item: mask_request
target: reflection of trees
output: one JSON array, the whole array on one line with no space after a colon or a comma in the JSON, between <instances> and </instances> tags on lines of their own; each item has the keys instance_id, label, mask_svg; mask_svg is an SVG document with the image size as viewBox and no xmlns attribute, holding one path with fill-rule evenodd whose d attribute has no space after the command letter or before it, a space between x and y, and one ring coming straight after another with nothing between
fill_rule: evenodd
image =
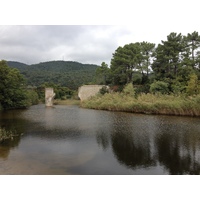
<instances>
[{"instance_id":1,"label":"reflection of trees","mask_svg":"<svg viewBox=\"0 0 200 200\"><path fill-rule=\"evenodd\" d=\"M10 150L10 148L0 145L0 158L6 159L8 157Z\"/></svg>"},{"instance_id":2,"label":"reflection of trees","mask_svg":"<svg viewBox=\"0 0 200 200\"><path fill-rule=\"evenodd\" d=\"M141 125L139 119L135 118L132 122L129 118L122 118L118 120L113 119L113 129L111 135L111 139L113 151L115 155L119 162L124 164L132 168L153 166L157 163L164 166L167 170L169 174L200 174L200 134L197 124L194 122L190 123L190 120L184 119L165 117L163 118L159 116L158 117L152 118L151 122L146 116L145 119L149 120L142 124ZM148 128L148 124L152 124Z\"/></svg>"},{"instance_id":3,"label":"reflection of trees","mask_svg":"<svg viewBox=\"0 0 200 200\"><path fill-rule=\"evenodd\" d=\"M0 158L6 159L9 156L10 150L18 146L20 142L21 136L21 134L25 132L26 129L29 125L29 121L25 119L21 119L19 118L20 114L24 112L23 110L8 110L10 111L0 112L0 124L2 128L3 128L14 135L12 138L13 139L8 139L0 143Z\"/></svg>"},{"instance_id":4,"label":"reflection of trees","mask_svg":"<svg viewBox=\"0 0 200 200\"><path fill-rule=\"evenodd\" d=\"M150 142L148 137L140 136L140 133L129 132L131 130L126 127L120 127L120 123L115 129L115 131L113 132L111 137L112 141L112 145L113 151L115 154L120 163L122 163L128 166L129 167L133 168L142 166L145 167L151 166L155 164L151 154L150 146Z\"/></svg>"},{"instance_id":5,"label":"reflection of trees","mask_svg":"<svg viewBox=\"0 0 200 200\"><path fill-rule=\"evenodd\" d=\"M168 169L170 174L200 174L200 161L198 157L198 153L199 153L198 149L200 146L200 138L199 134L197 134L196 130L194 130L195 132L187 130L177 128L173 130L173 126L169 129L162 128L160 131L160 134L156 134L155 141L155 145L157 149L157 158L161 164L162 164Z\"/></svg>"},{"instance_id":6,"label":"reflection of trees","mask_svg":"<svg viewBox=\"0 0 200 200\"><path fill-rule=\"evenodd\" d=\"M0 158L6 159L9 155L11 149L12 149L18 146L19 145L21 136L19 134L18 136L14 136L13 139L8 139L0 143Z\"/></svg>"},{"instance_id":7,"label":"reflection of trees","mask_svg":"<svg viewBox=\"0 0 200 200\"><path fill-rule=\"evenodd\" d=\"M102 146L102 147L105 151L109 146L109 142L110 138L108 134L102 131L98 131L100 132L97 132L96 139L97 139L97 143Z\"/></svg>"}]
</instances>

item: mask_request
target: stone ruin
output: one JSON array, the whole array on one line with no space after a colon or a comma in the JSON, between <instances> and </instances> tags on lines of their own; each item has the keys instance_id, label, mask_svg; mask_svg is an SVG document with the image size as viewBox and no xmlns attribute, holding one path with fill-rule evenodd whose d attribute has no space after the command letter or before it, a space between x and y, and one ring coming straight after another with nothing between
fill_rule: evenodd
<instances>
[{"instance_id":1,"label":"stone ruin","mask_svg":"<svg viewBox=\"0 0 200 200\"><path fill-rule=\"evenodd\" d=\"M80 87L79 86L78 92L78 96L80 99L82 101L86 100L91 97L96 95L99 91L104 85L84 85Z\"/></svg>"},{"instance_id":2,"label":"stone ruin","mask_svg":"<svg viewBox=\"0 0 200 200\"><path fill-rule=\"evenodd\" d=\"M53 88L45 88L45 103L46 107L52 107L53 106L53 102L55 95Z\"/></svg>"}]
</instances>

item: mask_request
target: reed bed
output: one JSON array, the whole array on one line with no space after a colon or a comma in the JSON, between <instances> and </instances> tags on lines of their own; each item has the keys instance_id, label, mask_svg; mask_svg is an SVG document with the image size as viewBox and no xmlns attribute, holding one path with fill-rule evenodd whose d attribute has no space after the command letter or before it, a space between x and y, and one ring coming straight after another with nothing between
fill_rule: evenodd
<instances>
[{"instance_id":1,"label":"reed bed","mask_svg":"<svg viewBox=\"0 0 200 200\"><path fill-rule=\"evenodd\" d=\"M200 116L200 95L195 96L191 97L181 96L170 95L152 94L140 94L137 98L132 96L121 93L111 93L113 94L97 95L93 97L88 100L81 103L81 106L85 108L104 110L117 111L131 112L135 113L154 114L172 115L189 116Z\"/></svg>"}]
</instances>

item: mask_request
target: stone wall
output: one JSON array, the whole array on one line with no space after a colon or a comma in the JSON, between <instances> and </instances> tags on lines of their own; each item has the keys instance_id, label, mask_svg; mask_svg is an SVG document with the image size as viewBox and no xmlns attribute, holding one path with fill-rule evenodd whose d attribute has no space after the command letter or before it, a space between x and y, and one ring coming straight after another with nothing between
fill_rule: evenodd
<instances>
[{"instance_id":1,"label":"stone wall","mask_svg":"<svg viewBox=\"0 0 200 200\"><path fill-rule=\"evenodd\" d=\"M89 98L96 95L99 91L104 85L85 85L80 87L79 88L78 93L78 97L79 97L81 101L87 100Z\"/></svg>"}]
</instances>

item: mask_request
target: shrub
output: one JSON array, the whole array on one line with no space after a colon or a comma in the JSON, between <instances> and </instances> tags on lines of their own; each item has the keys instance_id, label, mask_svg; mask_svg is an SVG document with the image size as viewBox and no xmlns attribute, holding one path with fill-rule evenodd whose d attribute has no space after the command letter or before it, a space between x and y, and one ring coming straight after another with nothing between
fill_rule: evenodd
<instances>
[{"instance_id":1,"label":"shrub","mask_svg":"<svg viewBox=\"0 0 200 200\"><path fill-rule=\"evenodd\" d=\"M124 88L123 91L123 93L126 95L128 95L132 97L135 97L135 89L133 87L132 83L127 84Z\"/></svg>"},{"instance_id":2,"label":"shrub","mask_svg":"<svg viewBox=\"0 0 200 200\"><path fill-rule=\"evenodd\" d=\"M36 92L33 90L28 90L27 93L27 97L29 101L29 104L32 105L37 105L39 102L39 98L37 92Z\"/></svg>"},{"instance_id":3,"label":"shrub","mask_svg":"<svg viewBox=\"0 0 200 200\"><path fill-rule=\"evenodd\" d=\"M200 93L200 88L198 78L196 74L192 74L191 73L190 78L188 82L188 84L186 88L186 93L189 95L196 95Z\"/></svg>"},{"instance_id":4,"label":"shrub","mask_svg":"<svg viewBox=\"0 0 200 200\"><path fill-rule=\"evenodd\" d=\"M165 82L161 81L157 81L153 82L150 86L150 92L154 94L156 93L167 94L169 93L169 84Z\"/></svg>"},{"instance_id":5,"label":"shrub","mask_svg":"<svg viewBox=\"0 0 200 200\"><path fill-rule=\"evenodd\" d=\"M105 95L103 94L109 93L109 90L107 86L104 86L99 90L100 94Z\"/></svg>"}]
</instances>

